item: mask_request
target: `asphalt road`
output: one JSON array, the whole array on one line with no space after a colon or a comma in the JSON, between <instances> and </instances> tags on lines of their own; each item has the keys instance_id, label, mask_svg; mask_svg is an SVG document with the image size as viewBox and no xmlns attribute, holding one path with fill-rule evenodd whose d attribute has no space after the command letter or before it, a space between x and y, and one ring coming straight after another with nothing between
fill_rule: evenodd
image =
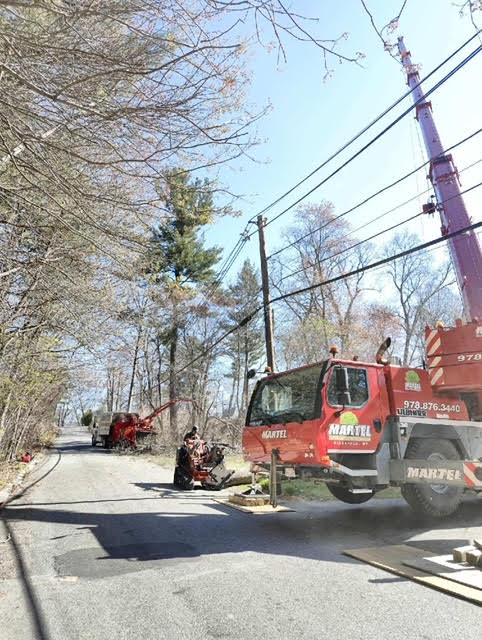
<instances>
[{"instance_id":1,"label":"asphalt road","mask_svg":"<svg viewBox=\"0 0 482 640\"><path fill-rule=\"evenodd\" d=\"M379 545L406 543L441 552L482 535L482 499L468 499L458 514L435 525L416 518L402 500L374 500L358 507L338 503L294 503L295 513L251 516L213 502L213 494L200 490L181 492L171 487L172 473L138 457L121 456L90 446L89 434L77 428L65 429L56 446L27 479L27 489L0 512L0 640L133 639L280 639L295 640L330 638L385 640L433 639L438 640L479 636L481 608L343 556L342 549Z\"/></svg>"}]
</instances>

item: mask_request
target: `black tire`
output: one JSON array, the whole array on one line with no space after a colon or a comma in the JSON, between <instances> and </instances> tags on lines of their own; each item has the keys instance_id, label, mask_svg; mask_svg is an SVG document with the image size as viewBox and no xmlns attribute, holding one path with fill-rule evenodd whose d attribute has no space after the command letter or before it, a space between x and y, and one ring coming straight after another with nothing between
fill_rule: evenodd
<instances>
[{"instance_id":1,"label":"black tire","mask_svg":"<svg viewBox=\"0 0 482 640\"><path fill-rule=\"evenodd\" d=\"M373 497L374 493L352 493L346 488L340 485L335 484L327 483L327 487L330 492L333 496L339 500L349 504L361 504L368 501Z\"/></svg>"},{"instance_id":2,"label":"black tire","mask_svg":"<svg viewBox=\"0 0 482 640\"><path fill-rule=\"evenodd\" d=\"M173 481L174 485L179 487L185 490L194 490L194 479L178 466L176 466L174 473L174 479Z\"/></svg>"},{"instance_id":3,"label":"black tire","mask_svg":"<svg viewBox=\"0 0 482 640\"><path fill-rule=\"evenodd\" d=\"M110 441L110 437L108 436L104 436L103 439L103 447L106 449L110 449L111 447Z\"/></svg>"},{"instance_id":4,"label":"black tire","mask_svg":"<svg viewBox=\"0 0 482 640\"><path fill-rule=\"evenodd\" d=\"M413 510L418 514L439 517L447 516L455 512L460 504L463 488L454 486L438 484L415 484L407 483L402 486L401 491L403 497ZM432 457L438 460L460 460L460 456L453 441L425 438L410 440L405 455L405 459L413 459L426 460Z\"/></svg>"},{"instance_id":5,"label":"black tire","mask_svg":"<svg viewBox=\"0 0 482 640\"><path fill-rule=\"evenodd\" d=\"M179 471L178 467L176 465L174 472L173 484L176 486L180 486L180 482Z\"/></svg>"}]
</instances>

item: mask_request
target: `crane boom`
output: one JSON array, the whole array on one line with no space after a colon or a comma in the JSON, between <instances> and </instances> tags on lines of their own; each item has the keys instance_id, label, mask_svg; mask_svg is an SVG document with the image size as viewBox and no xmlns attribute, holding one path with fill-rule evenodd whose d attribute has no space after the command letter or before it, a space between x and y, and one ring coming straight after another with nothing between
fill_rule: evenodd
<instances>
[{"instance_id":1,"label":"crane boom","mask_svg":"<svg viewBox=\"0 0 482 640\"><path fill-rule=\"evenodd\" d=\"M412 64L410 52L406 48L402 37L398 37L398 47L402 62L407 74L407 82L412 91L412 95L416 106L416 117L420 125L426 149L430 162L429 176L435 191L437 202L437 208L440 214L442 235L468 227L471 223L460 190L458 173L451 154L445 154L432 114L431 102L427 101L421 86L417 66ZM477 235L472 231L447 240L454 267L467 321L475 321L482 318L482 254Z\"/></svg>"}]
</instances>

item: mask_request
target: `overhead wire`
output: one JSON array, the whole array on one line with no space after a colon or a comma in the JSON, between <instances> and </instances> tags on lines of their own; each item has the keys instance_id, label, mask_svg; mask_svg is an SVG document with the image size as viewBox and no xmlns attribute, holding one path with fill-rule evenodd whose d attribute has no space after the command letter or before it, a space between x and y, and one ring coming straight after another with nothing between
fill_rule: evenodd
<instances>
[{"instance_id":1,"label":"overhead wire","mask_svg":"<svg viewBox=\"0 0 482 640\"><path fill-rule=\"evenodd\" d=\"M308 268L312 268L342 254L347 253L353 249L403 225L423 215L428 215L422 210L416 214L390 227L384 229L376 233L369 237L359 241L349 247L328 256L319 261L316 265L310 265L301 268L284 276L278 281L277 285L288 278L298 274L304 271ZM349 236L369 226L387 215L397 209L416 199L424 193L428 193L431 189L428 189L420 194L417 194L408 200L387 211L354 230L346 234L338 241L343 241ZM458 194L444 200L440 202L440 205L482 186L482 182L469 187ZM480 159L461 170L460 173L470 168L476 164L482 161L482 159Z\"/></svg>"},{"instance_id":2,"label":"overhead wire","mask_svg":"<svg viewBox=\"0 0 482 640\"><path fill-rule=\"evenodd\" d=\"M272 303L277 302L323 286L337 282L345 279L371 270L377 267L399 259L406 256L447 241L464 233L471 232L478 228L482 227L482 222L478 222L430 241L426 242L388 257L379 260L371 264L362 266L347 273L341 274L332 278L301 288L273 298L268 302Z\"/></svg>"},{"instance_id":3,"label":"overhead wire","mask_svg":"<svg viewBox=\"0 0 482 640\"><path fill-rule=\"evenodd\" d=\"M265 213L290 194L336 157L412 93L412 87L380 114L333 154L295 185L270 204L251 217L248 223L252 222L256 217ZM266 226L270 224L289 211L335 175L362 153L416 107L422 98L406 110L384 129L328 176L296 201L273 218L267 221ZM246 225L241 237L231 251L206 294L209 298L218 288L237 258L246 241L256 234L256 230L248 234L248 225ZM425 94L426 98L437 89L478 53L482 50L482 44L463 60ZM415 86L419 86L428 79L469 44L478 34L474 34L439 64ZM422 168L426 163L399 180L381 190L350 210L339 215L345 215L387 189L393 186ZM281 249L270 256L277 255Z\"/></svg>"},{"instance_id":4,"label":"overhead wire","mask_svg":"<svg viewBox=\"0 0 482 640\"><path fill-rule=\"evenodd\" d=\"M416 88L426 81L476 38L478 34L475 34L468 39L446 58L412 88L406 92L335 152L287 191L251 217L250 221L254 220L258 215L262 215L271 209L298 188L339 155L371 128L393 109L412 93L413 89ZM380 137L396 124L399 120L416 107L418 103L415 103L372 140L344 163L334 172L317 185L304 196L301 198L304 199L337 173L370 146ZM445 77L426 93L426 97L432 93L452 75L471 59L480 52L481 45L460 63ZM297 204L300 202L296 201L295 203L272 219L268 223L273 222Z\"/></svg>"},{"instance_id":5,"label":"overhead wire","mask_svg":"<svg viewBox=\"0 0 482 640\"><path fill-rule=\"evenodd\" d=\"M358 209L362 206L378 196L401 183L431 163L430 159L417 167L413 170L405 174L393 182L383 187L340 214L334 217L322 225L306 233L287 245L275 251L266 258L270 259L295 245L302 240L320 231L334 222ZM443 155L448 153L482 133L482 128L480 128L444 150ZM466 170L470 168L470 166L463 169Z\"/></svg>"},{"instance_id":6,"label":"overhead wire","mask_svg":"<svg viewBox=\"0 0 482 640\"><path fill-rule=\"evenodd\" d=\"M378 261L351 271L312 285L273 298L268 302L272 304L323 286L352 277L361 273L376 269L389 263L411 254L424 250L428 250L439 247L445 242L462 234L474 231L482 227L482 222L478 222L448 234L416 246ZM234 326L225 332L210 345L194 358L180 368L175 371L175 375L182 373L200 359L206 355L233 333L249 323L263 308L263 305L259 305ZM159 383L163 384L170 379L167 377Z\"/></svg>"},{"instance_id":7,"label":"overhead wire","mask_svg":"<svg viewBox=\"0 0 482 640\"><path fill-rule=\"evenodd\" d=\"M305 271L308 268L314 268L326 262L327 261L351 251L357 247L370 241L386 233L402 226L424 215L424 211L421 211L416 214L379 232L344 249L328 256L320 260L315 264L309 265L284 276L278 281L277 286L286 279Z\"/></svg>"},{"instance_id":8,"label":"overhead wire","mask_svg":"<svg viewBox=\"0 0 482 640\"><path fill-rule=\"evenodd\" d=\"M308 191L274 217L270 219L266 222L265 227L273 223L300 203L326 183L370 147L414 109L420 104L426 101L427 98L479 53L482 51L482 45L480 45L474 51L455 67L435 85L425 93L425 95L408 108L360 149L327 176Z\"/></svg>"},{"instance_id":9,"label":"overhead wire","mask_svg":"<svg viewBox=\"0 0 482 640\"><path fill-rule=\"evenodd\" d=\"M241 234L241 237L225 259L222 266L207 290L204 294L206 299L210 299L221 285L224 279L243 249L247 241L245 234Z\"/></svg>"},{"instance_id":10,"label":"overhead wire","mask_svg":"<svg viewBox=\"0 0 482 640\"><path fill-rule=\"evenodd\" d=\"M424 252L427 254L436 253L434 252L442 250L446 249L445 245L441 244L440 244L424 249ZM383 264L379 264L381 265L375 266L371 271L376 272L381 270L386 266ZM480 236L482 233L482 231L477 231L479 232L475 232L475 235ZM279 301L275 301L271 300L270 303L271 305L271 302L275 303ZM279 283L275 285L273 285L276 289Z\"/></svg>"}]
</instances>

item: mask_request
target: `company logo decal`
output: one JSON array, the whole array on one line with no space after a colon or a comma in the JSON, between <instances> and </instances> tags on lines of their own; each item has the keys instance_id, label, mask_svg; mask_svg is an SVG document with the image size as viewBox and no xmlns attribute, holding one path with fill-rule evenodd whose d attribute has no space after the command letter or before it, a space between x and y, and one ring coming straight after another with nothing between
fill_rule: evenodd
<instances>
[{"instance_id":1,"label":"company logo decal","mask_svg":"<svg viewBox=\"0 0 482 640\"><path fill-rule=\"evenodd\" d=\"M261 437L264 439L283 439L287 438L287 431L283 429L279 430L266 430L262 432Z\"/></svg>"},{"instance_id":2,"label":"company logo decal","mask_svg":"<svg viewBox=\"0 0 482 640\"><path fill-rule=\"evenodd\" d=\"M417 391L417 392L421 391L421 387L420 378L417 372L412 370L413 371L407 371L405 375L405 390L413 391Z\"/></svg>"},{"instance_id":3,"label":"company logo decal","mask_svg":"<svg viewBox=\"0 0 482 640\"><path fill-rule=\"evenodd\" d=\"M370 425L363 425L359 424L357 416L351 412L345 412L341 418L340 423L332 423L329 427L329 439L333 441L360 442L366 442L370 441L372 436Z\"/></svg>"},{"instance_id":4,"label":"company logo decal","mask_svg":"<svg viewBox=\"0 0 482 640\"><path fill-rule=\"evenodd\" d=\"M440 480L455 481L463 479L460 470L441 468L426 468L407 466L407 479L413 478L415 479Z\"/></svg>"}]
</instances>

